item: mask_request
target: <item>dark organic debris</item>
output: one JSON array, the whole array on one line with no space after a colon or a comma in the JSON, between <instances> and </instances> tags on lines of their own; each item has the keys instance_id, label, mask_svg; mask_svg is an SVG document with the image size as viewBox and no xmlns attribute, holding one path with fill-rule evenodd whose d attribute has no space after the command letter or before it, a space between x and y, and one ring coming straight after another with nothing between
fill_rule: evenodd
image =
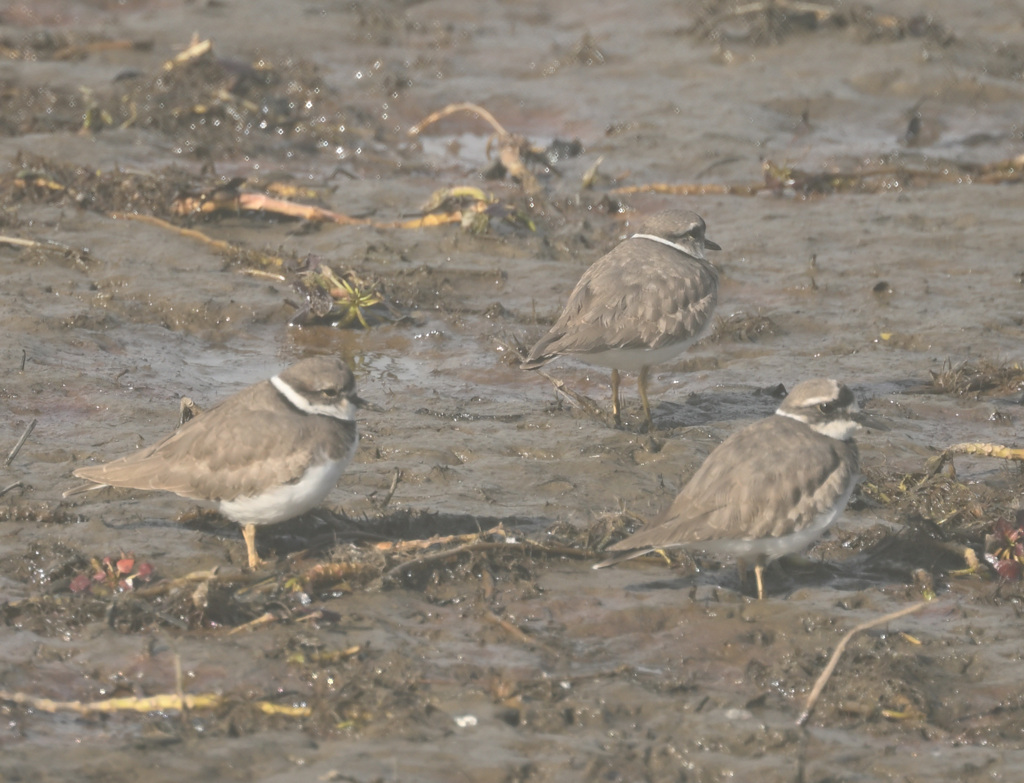
<instances>
[{"instance_id":1,"label":"dark organic debris","mask_svg":"<svg viewBox=\"0 0 1024 783\"><path fill-rule=\"evenodd\" d=\"M167 135L181 145L182 151L204 159L269 154L282 148L313 153L324 146L346 149L374 136L380 130L360 112L344 104L339 96L309 63L294 62L279 65L264 57L251 64L216 56L210 41L194 41L189 47L153 71L113 81L106 89L90 91L83 111L81 92L48 86L25 93L17 89L5 91L0 99L0 134L11 135L46 132L101 133L106 127L139 127ZM21 111L25 105L46 106L48 111ZM135 48L145 48L146 44L125 43Z\"/></svg>"},{"instance_id":2,"label":"dark organic debris","mask_svg":"<svg viewBox=\"0 0 1024 783\"><path fill-rule=\"evenodd\" d=\"M777 336L783 333L775 321L768 316L758 314L736 313L726 318L716 318L716 326L710 340L716 343L728 341L733 342L756 342L763 338Z\"/></svg>"},{"instance_id":3,"label":"dark organic debris","mask_svg":"<svg viewBox=\"0 0 1024 783\"><path fill-rule=\"evenodd\" d=\"M932 388L935 392L960 396L971 395L978 398L983 394L1007 395L1024 389L1024 367L1020 363L1000 364L987 361L980 361L976 363L962 362L955 365L948 359L939 371L930 371Z\"/></svg>"},{"instance_id":4,"label":"dark organic debris","mask_svg":"<svg viewBox=\"0 0 1024 783\"><path fill-rule=\"evenodd\" d=\"M622 195L650 192L664 194L693 196L708 195L730 195L753 196L766 192L781 196L807 198L844 193L863 193L876 194L937 185L970 185L1018 182L1024 179L1024 155L993 163L978 165L970 163L933 159L927 167L914 168L899 157L849 170L831 168L821 171L807 171L794 166L780 165L768 160L762 161L763 181L739 184L705 183L650 183L614 188L608 193Z\"/></svg>"},{"instance_id":5,"label":"dark organic debris","mask_svg":"<svg viewBox=\"0 0 1024 783\"><path fill-rule=\"evenodd\" d=\"M1015 502L1015 498L977 482L965 483L958 480L951 461L954 455L970 455L1024 461L1024 450L989 443L960 443L948 448L928 461L925 472L914 474L895 473L881 468L869 469L867 478L859 488L862 496L888 507L895 518L923 543L933 543L963 558L966 568L957 574L977 574L982 564L977 552L984 552L984 559L1004 581L1019 581L1024 557L1024 511L1014 512L1015 523L1010 523L1000 510Z\"/></svg>"},{"instance_id":6,"label":"dark organic debris","mask_svg":"<svg viewBox=\"0 0 1024 783\"><path fill-rule=\"evenodd\" d=\"M62 203L105 214L120 213L139 213L153 215L169 215L170 204L177 194L192 187L193 177L182 168L173 166L154 172L129 171L118 169L102 172L88 166L70 164L35 155L19 153L15 163L16 168L13 174L0 177L0 197L6 203L16 203L26 200L45 203Z\"/></svg>"},{"instance_id":7,"label":"dark organic debris","mask_svg":"<svg viewBox=\"0 0 1024 783\"><path fill-rule=\"evenodd\" d=\"M970 545L976 543L987 523L989 510L997 501L984 486L976 483L968 484L958 481L955 476L942 472L901 473L882 468L869 468L865 479L859 487L863 496L888 508L893 519L922 532L925 536Z\"/></svg>"},{"instance_id":8,"label":"dark organic debris","mask_svg":"<svg viewBox=\"0 0 1024 783\"><path fill-rule=\"evenodd\" d=\"M180 577L157 579L151 562L130 554L90 558L74 549L60 546L13 559L7 577L38 584L53 594L0 603L0 619L34 627L37 621L59 634L67 621L55 623L56 616L81 614L81 623L105 614L110 622L133 633L164 624L185 630L246 627L256 623L338 622L312 602L353 591L376 590L389 584L429 586L428 592L461 583L475 590L482 572L492 579L526 579L544 559L585 559L593 556L593 544L605 538L608 520L599 520L593 530L563 524L535 532L504 526L513 520L492 520L493 526L480 530L482 519L470 516L452 516L396 511L377 518L362 531L358 523L348 522L350 543L337 544L338 532L324 537L309 548L288 556L276 573L249 573L231 569L193 572ZM52 598L73 595L77 603Z\"/></svg>"},{"instance_id":9,"label":"dark organic debris","mask_svg":"<svg viewBox=\"0 0 1024 783\"><path fill-rule=\"evenodd\" d=\"M578 139L561 139L555 138L544 151L544 158L549 166L553 166L561 161L581 156L585 151L582 142Z\"/></svg>"},{"instance_id":10,"label":"dark organic debris","mask_svg":"<svg viewBox=\"0 0 1024 783\"><path fill-rule=\"evenodd\" d=\"M861 4L833 4L803 0L767 0L738 4L725 0L718 0L709 6L696 25L698 33L711 39L726 42L745 42L756 45L775 45L794 35L821 31L855 29L866 42L881 40L893 41L908 38L919 38L946 47L955 40L954 33L929 14L906 17L879 12L870 6Z\"/></svg>"},{"instance_id":11,"label":"dark organic debris","mask_svg":"<svg viewBox=\"0 0 1024 783\"><path fill-rule=\"evenodd\" d=\"M150 51L153 47L153 40L114 39L95 32L75 32L41 29L16 41L11 35L0 36L0 56L5 60L21 60L35 62L58 61L78 61L95 54L121 50Z\"/></svg>"}]
</instances>

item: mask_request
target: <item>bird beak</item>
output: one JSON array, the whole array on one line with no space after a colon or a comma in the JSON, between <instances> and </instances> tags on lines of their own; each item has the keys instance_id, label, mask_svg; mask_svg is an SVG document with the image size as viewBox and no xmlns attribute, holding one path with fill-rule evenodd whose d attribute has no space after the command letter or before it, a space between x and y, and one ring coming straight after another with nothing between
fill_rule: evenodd
<instances>
[{"instance_id":1,"label":"bird beak","mask_svg":"<svg viewBox=\"0 0 1024 783\"><path fill-rule=\"evenodd\" d=\"M718 244L714 242L709 239L705 238L704 243L704 248L708 249L720 251L722 248Z\"/></svg>"},{"instance_id":2,"label":"bird beak","mask_svg":"<svg viewBox=\"0 0 1024 783\"><path fill-rule=\"evenodd\" d=\"M356 395L352 395L348 401L358 408L378 412L383 412L383 408Z\"/></svg>"},{"instance_id":3,"label":"bird beak","mask_svg":"<svg viewBox=\"0 0 1024 783\"><path fill-rule=\"evenodd\" d=\"M862 426L868 428L881 431L889 431L891 428L888 423L878 418L873 414L862 411L858 411L855 413L851 414L851 418L856 422Z\"/></svg>"}]
</instances>

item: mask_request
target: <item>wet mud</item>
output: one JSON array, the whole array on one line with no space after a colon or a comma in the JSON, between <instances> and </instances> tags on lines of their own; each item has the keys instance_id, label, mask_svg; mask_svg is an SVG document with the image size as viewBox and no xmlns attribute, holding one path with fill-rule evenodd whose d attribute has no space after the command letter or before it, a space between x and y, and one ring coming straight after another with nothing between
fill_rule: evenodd
<instances>
[{"instance_id":1,"label":"wet mud","mask_svg":"<svg viewBox=\"0 0 1024 783\"><path fill-rule=\"evenodd\" d=\"M1024 30L1014 9L997 4L657 3L451 3L10 3L0 14L0 458L14 454L0 472L0 775L4 780L711 781L1013 780L1022 762L1020 471L1023 328L1019 177ZM118 457L174 428L182 395L204 407L311 354L339 354L351 364L365 399L358 455L320 511L258 533L265 567L250 573L238 526L177 496L108 490L64 500L75 466ZM811 376L839 377L888 428L859 437L864 478L845 513L810 553L769 567L766 600L756 601L731 564L681 555L591 571L603 548L657 516L711 450L738 427L772 412L783 389ZM567 359L527 373L518 359L554 319L580 273L653 210L689 208L704 216L722 278L715 333L650 376L655 431L645 433L634 378L624 382L624 426L611 427L608 372ZM848 630L923 600L920 611L854 635L806 725L796 724L815 681ZM455 111L408 133L433 112L467 101L486 110Z\"/></svg>"}]
</instances>

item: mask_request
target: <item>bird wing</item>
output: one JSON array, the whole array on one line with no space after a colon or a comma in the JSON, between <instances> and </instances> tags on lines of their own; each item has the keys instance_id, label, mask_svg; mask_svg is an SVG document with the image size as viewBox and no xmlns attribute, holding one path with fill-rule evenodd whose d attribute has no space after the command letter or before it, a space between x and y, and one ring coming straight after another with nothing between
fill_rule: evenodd
<instances>
[{"instance_id":1,"label":"bird wing","mask_svg":"<svg viewBox=\"0 0 1024 783\"><path fill-rule=\"evenodd\" d=\"M675 249L652 244L642 259L627 251L625 245L619 245L587 270L573 290L561 315L553 327L531 350L527 362L540 362L563 353L591 353L611 349L658 348L698 334L710 320L717 298L717 273L710 264L691 259Z\"/></svg>"},{"instance_id":2,"label":"bird wing","mask_svg":"<svg viewBox=\"0 0 1024 783\"><path fill-rule=\"evenodd\" d=\"M638 549L646 547L686 546L726 539L749 540L776 537L799 531L810 525L853 485L858 475L857 449L855 443L835 440L815 432L802 423L779 417L757 422L733 434L710 455L655 525L617 543L611 549ZM780 448L775 448L769 439L769 431L777 434ZM784 491L766 491L768 487Z\"/></svg>"},{"instance_id":3,"label":"bird wing","mask_svg":"<svg viewBox=\"0 0 1024 783\"><path fill-rule=\"evenodd\" d=\"M354 438L354 424L329 417L311 416L291 408L280 410L277 391L267 381L248 388L188 422L162 441L144 450L106 464L80 468L74 472L75 476L105 485L138 489L170 491L188 498L220 501L257 494L261 488L297 481L313 459L325 453L332 458L341 458L351 442L347 427ZM249 410L254 426L239 426L238 409ZM311 453L306 446L323 440L322 449ZM329 438L316 429L326 425L333 427ZM267 461L266 454L272 450L280 457Z\"/></svg>"}]
</instances>

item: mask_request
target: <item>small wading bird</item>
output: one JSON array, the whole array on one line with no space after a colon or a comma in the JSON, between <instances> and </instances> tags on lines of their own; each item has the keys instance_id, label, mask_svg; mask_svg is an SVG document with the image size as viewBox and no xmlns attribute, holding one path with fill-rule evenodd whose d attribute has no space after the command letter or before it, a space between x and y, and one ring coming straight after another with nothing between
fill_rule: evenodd
<instances>
[{"instance_id":1,"label":"small wading bird","mask_svg":"<svg viewBox=\"0 0 1024 783\"><path fill-rule=\"evenodd\" d=\"M96 483L68 490L66 496L106 486L146 490L166 490L187 498L217 502L222 514L241 525L251 569L260 564L255 545L255 527L286 521L317 507L332 490L356 450L358 439L355 412L365 402L357 396L354 377L343 361L328 356L301 360L276 376L246 388L181 426L173 434L151 447L109 463L79 468L72 475Z\"/></svg>"},{"instance_id":2,"label":"small wading bird","mask_svg":"<svg viewBox=\"0 0 1024 783\"><path fill-rule=\"evenodd\" d=\"M719 556L735 556L743 580L751 558L754 562L758 599L764 595L762 574L767 563L781 556L803 550L816 540L846 506L858 478L859 458L853 435L860 429L858 408L851 390L832 379L814 379L797 384L773 415L740 429L725 440L708 457L657 522L608 548L616 554L592 567L601 568L654 551L680 547Z\"/></svg>"},{"instance_id":3,"label":"small wading bird","mask_svg":"<svg viewBox=\"0 0 1024 783\"><path fill-rule=\"evenodd\" d=\"M704 249L721 250L720 246L705 237L705 221L693 212L666 210L653 215L634 233L587 269L569 296L566 307L548 333L535 344L520 367L532 370L559 356L574 355L591 364L611 368L612 408L614 423L621 424L619 391L620 371L639 372L638 385L647 428L654 428L646 389L651 366L675 358L707 331L717 302L718 272L705 258Z\"/></svg>"}]
</instances>

